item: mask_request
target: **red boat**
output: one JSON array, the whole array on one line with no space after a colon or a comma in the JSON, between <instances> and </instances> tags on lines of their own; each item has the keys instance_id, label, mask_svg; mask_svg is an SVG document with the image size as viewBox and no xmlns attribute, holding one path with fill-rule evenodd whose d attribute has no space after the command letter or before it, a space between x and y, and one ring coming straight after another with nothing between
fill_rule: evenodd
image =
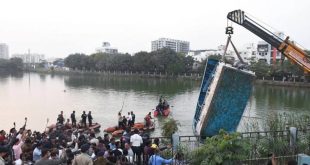
<instances>
[{"instance_id":1,"label":"red boat","mask_svg":"<svg viewBox=\"0 0 310 165\"><path fill-rule=\"evenodd\" d=\"M157 117L158 115L162 116L166 116L165 117L169 115L170 113L170 108L169 107L163 110L156 109L154 112L154 117Z\"/></svg>"},{"instance_id":2,"label":"red boat","mask_svg":"<svg viewBox=\"0 0 310 165\"><path fill-rule=\"evenodd\" d=\"M123 128L119 128L116 126L112 127L109 127L103 130L106 131L104 132L111 133L113 137L117 137L122 136L122 135L125 130L121 129ZM140 122L139 123L135 123L133 127L131 127L131 131L133 131L135 129L139 129L139 130L143 129L143 131L153 131L155 129L155 125L153 122L152 125L150 127L146 127L144 123Z\"/></svg>"},{"instance_id":3,"label":"red boat","mask_svg":"<svg viewBox=\"0 0 310 165\"><path fill-rule=\"evenodd\" d=\"M89 125L85 128L81 127L79 123L77 126L77 129L80 131L86 131L90 130L88 131L100 132L100 127L102 126L98 123L92 123L92 124L90 127ZM48 126L47 127L45 131L46 132L48 133L54 131L52 130L56 130L57 124L52 124ZM71 124L67 123L62 126L60 127L64 127L65 130L73 129L71 123L69 123ZM76 129L75 127L74 129Z\"/></svg>"},{"instance_id":4,"label":"red boat","mask_svg":"<svg viewBox=\"0 0 310 165\"><path fill-rule=\"evenodd\" d=\"M166 99L162 98L164 97L162 95L159 100L159 102L154 112L154 117L161 116L167 117L170 113L170 107Z\"/></svg>"}]
</instances>

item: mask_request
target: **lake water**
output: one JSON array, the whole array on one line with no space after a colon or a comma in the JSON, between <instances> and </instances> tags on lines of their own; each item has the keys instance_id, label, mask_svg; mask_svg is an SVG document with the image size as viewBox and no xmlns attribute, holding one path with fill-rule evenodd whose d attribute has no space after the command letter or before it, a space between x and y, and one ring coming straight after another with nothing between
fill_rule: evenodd
<instances>
[{"instance_id":1,"label":"lake water","mask_svg":"<svg viewBox=\"0 0 310 165\"><path fill-rule=\"evenodd\" d=\"M36 130L43 131L47 125L56 122L56 119L61 110L64 111L64 115L69 118L72 111L75 110L77 118L80 118L82 111L92 111L94 121L100 123L103 129L117 124L117 113L122 109L123 114L133 110L136 115L136 122L143 121L144 116L155 108L161 95L165 96L172 107L172 117L180 122L180 135L192 135L192 121L194 114L198 97L200 85L200 81L185 80L157 79L130 77L110 77L50 75L31 73L25 73L17 75L0 75L0 102L1 118L0 122L1 128L7 130L13 126L13 122L16 122L17 128L21 127L24 122L24 117L28 118L27 127ZM249 117L256 117L263 118L269 114L274 112L301 113L309 113L310 107L310 88L304 88L280 87L268 86L255 86L247 107L244 116ZM165 119L160 118L155 120L157 128L153 134L155 136L160 136L160 127Z\"/></svg>"}]
</instances>

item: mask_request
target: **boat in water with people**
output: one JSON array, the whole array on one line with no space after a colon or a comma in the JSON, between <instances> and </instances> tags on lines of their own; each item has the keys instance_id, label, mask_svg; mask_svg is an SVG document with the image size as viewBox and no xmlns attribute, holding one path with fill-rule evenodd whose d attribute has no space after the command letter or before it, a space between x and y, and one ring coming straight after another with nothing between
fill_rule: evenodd
<instances>
[{"instance_id":1,"label":"boat in water with people","mask_svg":"<svg viewBox=\"0 0 310 165\"><path fill-rule=\"evenodd\" d=\"M98 123L92 123L92 125L91 126L87 125L86 127L82 127L79 123L76 127L72 127L72 124L70 123L66 123L63 125L62 125L58 123L56 124L52 124L46 127L46 128L45 132L48 133L53 131L60 127L66 129L64 130L76 129L80 132L89 131L98 133L99 131L100 133L100 129L101 125Z\"/></svg>"},{"instance_id":2,"label":"boat in water with people","mask_svg":"<svg viewBox=\"0 0 310 165\"><path fill-rule=\"evenodd\" d=\"M155 124L153 121L150 126L147 126L146 124L142 122L137 122L139 123L133 123L135 124L131 127L129 128L131 129L127 131L134 131L132 130L137 129L143 131L154 131L155 129ZM113 127L109 127L105 129L104 128L104 132L111 133L113 137L118 137L123 135L123 134L126 130L126 128L121 128L117 126L111 126Z\"/></svg>"},{"instance_id":3,"label":"boat in water with people","mask_svg":"<svg viewBox=\"0 0 310 165\"><path fill-rule=\"evenodd\" d=\"M209 137L218 134L220 129L224 129L225 131L232 132L236 130L238 126L247 104L249 98L251 94L253 84L255 77L254 73L249 71L236 68L229 64L226 64L217 60L212 59L208 59L201 85L199 96L193 121L194 134L204 137Z\"/></svg>"},{"instance_id":4,"label":"boat in water with people","mask_svg":"<svg viewBox=\"0 0 310 165\"><path fill-rule=\"evenodd\" d=\"M159 100L159 102L155 109L153 115L155 116L153 117L161 116L165 116L165 117L169 115L170 113L170 106L166 100L167 99L162 98L164 97L162 95Z\"/></svg>"}]
</instances>

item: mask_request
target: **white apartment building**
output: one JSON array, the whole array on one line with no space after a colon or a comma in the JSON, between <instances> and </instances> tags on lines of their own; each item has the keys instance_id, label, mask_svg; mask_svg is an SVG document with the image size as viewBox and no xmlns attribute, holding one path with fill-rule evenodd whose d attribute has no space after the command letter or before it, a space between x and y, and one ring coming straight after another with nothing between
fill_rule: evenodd
<instances>
[{"instance_id":1,"label":"white apartment building","mask_svg":"<svg viewBox=\"0 0 310 165\"><path fill-rule=\"evenodd\" d=\"M247 43L249 44L245 44L241 50L240 49L239 53L244 62L249 63L250 63L251 60L257 61L256 60L257 44L253 43ZM238 59L237 55L234 52L235 56L234 54L235 59Z\"/></svg>"},{"instance_id":2,"label":"white apartment building","mask_svg":"<svg viewBox=\"0 0 310 165\"><path fill-rule=\"evenodd\" d=\"M5 59L9 59L9 50L8 45L4 43L0 43L0 58Z\"/></svg>"},{"instance_id":3,"label":"white apartment building","mask_svg":"<svg viewBox=\"0 0 310 165\"><path fill-rule=\"evenodd\" d=\"M105 53L112 54L116 54L118 53L118 49L116 48L111 47L109 42L103 42L102 45L102 47L96 48L96 52L99 53Z\"/></svg>"},{"instance_id":4,"label":"white apartment building","mask_svg":"<svg viewBox=\"0 0 310 165\"><path fill-rule=\"evenodd\" d=\"M158 38L160 39L151 42L151 50L154 51L164 48L169 48L175 51L175 52L188 53L190 49L190 42L166 38Z\"/></svg>"},{"instance_id":5,"label":"white apartment building","mask_svg":"<svg viewBox=\"0 0 310 165\"><path fill-rule=\"evenodd\" d=\"M271 64L273 60L273 55L275 55L275 60L278 61L282 59L282 53L277 50L277 49L273 47L268 43L264 41L259 41L257 45L257 50L256 59L259 60L263 60L267 62L269 64ZM284 40L285 36L284 37L284 33L280 32L275 32L274 34L278 36L280 38Z\"/></svg>"},{"instance_id":6,"label":"white apartment building","mask_svg":"<svg viewBox=\"0 0 310 165\"><path fill-rule=\"evenodd\" d=\"M209 57L207 56L214 55L221 55L221 56L223 55L225 50L225 46L223 45L219 45L217 49L213 49L199 50L190 50L187 54L188 56L192 56L195 61L197 61L201 62L207 58ZM227 56L234 56L234 52L230 50L227 50L226 55Z\"/></svg>"},{"instance_id":7,"label":"white apartment building","mask_svg":"<svg viewBox=\"0 0 310 165\"><path fill-rule=\"evenodd\" d=\"M13 54L12 57L21 58L23 61L23 63L32 63L30 64L38 63L43 62L41 61L45 60L45 55L43 54L31 53L31 54L29 53L27 54Z\"/></svg>"}]
</instances>

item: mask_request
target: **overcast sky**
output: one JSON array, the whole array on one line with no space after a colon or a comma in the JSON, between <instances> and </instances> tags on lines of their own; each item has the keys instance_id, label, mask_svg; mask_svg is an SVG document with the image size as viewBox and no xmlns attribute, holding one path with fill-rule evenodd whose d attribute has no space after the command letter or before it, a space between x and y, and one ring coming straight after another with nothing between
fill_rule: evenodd
<instances>
[{"instance_id":1,"label":"overcast sky","mask_svg":"<svg viewBox=\"0 0 310 165\"><path fill-rule=\"evenodd\" d=\"M225 28L227 23L226 15L230 11L237 9L241 9L274 28L285 33L304 47L310 49L310 0L304 0L190 0L86 0L0 0L0 43L7 43L9 46L10 55L16 53L25 53L29 48L32 52L45 54L48 57L65 57L72 53L83 53L90 54L95 52L95 49L101 45L103 41L108 41L121 52L135 53L141 51L151 51L151 41L163 37L189 41L191 50L200 49L215 49L217 46L226 42ZM234 31L233 40L238 47L242 47L245 43L256 42L260 39L242 27L235 24Z\"/></svg>"}]
</instances>

